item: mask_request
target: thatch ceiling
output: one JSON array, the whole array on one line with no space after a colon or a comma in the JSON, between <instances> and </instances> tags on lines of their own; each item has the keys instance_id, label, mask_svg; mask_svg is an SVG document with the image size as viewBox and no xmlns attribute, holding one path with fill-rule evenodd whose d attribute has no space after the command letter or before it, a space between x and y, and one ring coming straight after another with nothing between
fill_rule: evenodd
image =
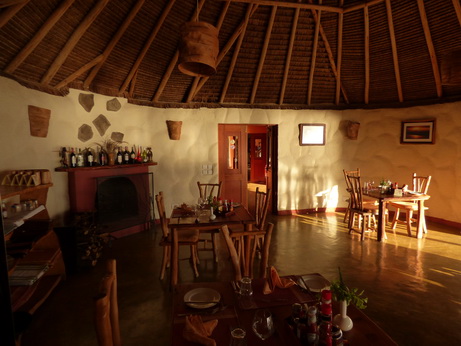
<instances>
[{"instance_id":1,"label":"thatch ceiling","mask_svg":"<svg viewBox=\"0 0 461 346\"><path fill-rule=\"evenodd\" d=\"M16 80L25 86L63 96L72 88L125 98L133 103L157 107L199 107L335 108L393 107L461 100L461 85L446 85L443 81L444 68L442 61L450 52L461 49L461 0L287 0L283 1L254 0L0 0L0 69L3 75ZM192 77L181 73L177 67L180 31L182 24L195 19L197 8L199 20L219 27L219 48L217 73L210 77Z\"/></svg>"}]
</instances>

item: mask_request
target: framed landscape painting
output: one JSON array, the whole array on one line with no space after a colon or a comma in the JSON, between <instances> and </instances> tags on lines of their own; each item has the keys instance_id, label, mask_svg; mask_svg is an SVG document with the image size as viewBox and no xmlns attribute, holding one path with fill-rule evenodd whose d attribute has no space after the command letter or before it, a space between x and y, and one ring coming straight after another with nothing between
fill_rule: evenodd
<instances>
[{"instance_id":1,"label":"framed landscape painting","mask_svg":"<svg viewBox=\"0 0 461 346\"><path fill-rule=\"evenodd\" d=\"M299 146L316 145L325 145L325 132L326 124L299 124Z\"/></svg>"},{"instance_id":2,"label":"framed landscape painting","mask_svg":"<svg viewBox=\"0 0 461 346\"><path fill-rule=\"evenodd\" d=\"M401 134L401 144L433 144L435 140L435 120L412 120L408 121L402 121Z\"/></svg>"}]
</instances>

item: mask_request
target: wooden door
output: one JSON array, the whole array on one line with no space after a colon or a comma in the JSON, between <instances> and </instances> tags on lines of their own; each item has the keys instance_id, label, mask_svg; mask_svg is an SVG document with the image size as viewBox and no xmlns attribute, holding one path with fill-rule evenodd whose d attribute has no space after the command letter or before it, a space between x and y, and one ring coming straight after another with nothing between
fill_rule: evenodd
<instances>
[{"instance_id":1,"label":"wooden door","mask_svg":"<svg viewBox=\"0 0 461 346\"><path fill-rule=\"evenodd\" d=\"M234 125L218 124L218 154L219 158L218 163L219 179L222 183L221 195L223 199L232 200L235 202L240 203L247 208L248 207L247 188L247 151L248 149L246 125Z\"/></svg>"}]
</instances>

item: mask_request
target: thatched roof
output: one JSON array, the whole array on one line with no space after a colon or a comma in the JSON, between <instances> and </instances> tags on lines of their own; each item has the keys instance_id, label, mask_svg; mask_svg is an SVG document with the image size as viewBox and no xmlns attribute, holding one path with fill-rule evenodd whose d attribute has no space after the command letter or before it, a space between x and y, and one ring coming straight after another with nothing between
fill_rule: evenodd
<instances>
[{"instance_id":1,"label":"thatched roof","mask_svg":"<svg viewBox=\"0 0 461 346\"><path fill-rule=\"evenodd\" d=\"M16 80L26 86L50 93L65 95L69 87L128 99L131 103L159 107L198 107L337 108L393 107L461 100L461 84L446 85L444 59L449 53L461 49L461 0L287 0L283 1L265 0L0 0L0 69L3 75ZM217 73L210 77L191 77L180 72L177 67L180 30L183 24L197 18L197 7L199 20L212 24L219 28L219 49Z\"/></svg>"}]
</instances>

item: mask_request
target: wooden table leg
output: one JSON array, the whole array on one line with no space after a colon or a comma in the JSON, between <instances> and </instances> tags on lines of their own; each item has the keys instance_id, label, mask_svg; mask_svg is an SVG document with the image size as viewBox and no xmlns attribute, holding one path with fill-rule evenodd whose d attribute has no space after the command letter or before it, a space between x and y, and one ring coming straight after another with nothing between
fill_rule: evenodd
<instances>
[{"instance_id":1,"label":"wooden table leg","mask_svg":"<svg viewBox=\"0 0 461 346\"><path fill-rule=\"evenodd\" d=\"M382 240L383 236L384 236L385 239L385 204L383 200L384 199L379 199L379 206L378 225L377 240L380 241Z\"/></svg>"},{"instance_id":2,"label":"wooden table leg","mask_svg":"<svg viewBox=\"0 0 461 346\"><path fill-rule=\"evenodd\" d=\"M424 215L424 200L420 199L422 200L418 200L418 209L417 228L416 237L419 239L423 238L423 221L425 216Z\"/></svg>"},{"instance_id":3,"label":"wooden table leg","mask_svg":"<svg viewBox=\"0 0 461 346\"><path fill-rule=\"evenodd\" d=\"M245 255L244 262L244 267L243 276L250 276L250 266L251 250L250 241L249 237L244 237L244 251ZM252 230L252 224L245 224L244 226L244 230L248 232Z\"/></svg>"},{"instance_id":4,"label":"wooden table leg","mask_svg":"<svg viewBox=\"0 0 461 346\"><path fill-rule=\"evenodd\" d=\"M177 229L173 228L171 233L172 237L171 252L170 250L171 257L170 261L171 269L170 288L172 289L176 286L178 279L178 257L179 255Z\"/></svg>"}]
</instances>

